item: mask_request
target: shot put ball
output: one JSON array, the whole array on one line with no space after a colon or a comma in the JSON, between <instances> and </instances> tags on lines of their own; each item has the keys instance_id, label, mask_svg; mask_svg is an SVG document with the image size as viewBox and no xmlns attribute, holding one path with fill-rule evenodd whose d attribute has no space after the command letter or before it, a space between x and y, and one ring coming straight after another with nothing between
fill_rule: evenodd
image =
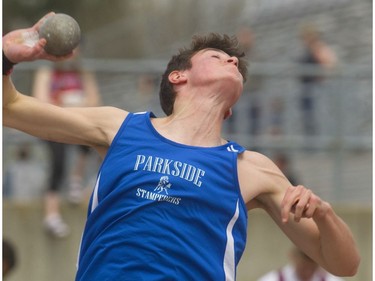
<instances>
[{"instance_id":1,"label":"shot put ball","mask_svg":"<svg viewBox=\"0 0 375 281\"><path fill-rule=\"evenodd\" d=\"M47 42L44 48L47 53L56 56L63 56L68 54L72 52L78 45L80 41L81 33L80 28L76 20L70 16L62 13L59 13L49 17L44 21L40 27L39 32L39 38L45 38Z\"/></svg>"}]
</instances>

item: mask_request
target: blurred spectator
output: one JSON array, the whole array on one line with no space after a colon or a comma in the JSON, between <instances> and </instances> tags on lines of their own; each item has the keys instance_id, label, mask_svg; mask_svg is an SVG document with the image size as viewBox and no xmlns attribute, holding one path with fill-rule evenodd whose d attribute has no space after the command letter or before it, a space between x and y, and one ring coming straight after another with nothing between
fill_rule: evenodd
<instances>
[{"instance_id":1,"label":"blurred spectator","mask_svg":"<svg viewBox=\"0 0 375 281\"><path fill-rule=\"evenodd\" d=\"M248 115L250 122L250 132L254 135L258 134L260 130L260 108L259 99L255 90L257 84L254 77L251 77L244 85L244 90L243 94L247 96L249 104L249 108ZM247 26L241 26L237 31L236 36L238 40L240 47L246 56L247 60L250 60L250 56L254 48L254 36L253 32L251 28ZM228 120L228 128L230 133L236 133L236 122L238 119L237 112L236 108L232 108L232 116Z\"/></svg>"},{"instance_id":2,"label":"blurred spectator","mask_svg":"<svg viewBox=\"0 0 375 281\"><path fill-rule=\"evenodd\" d=\"M285 100L280 97L273 97L270 102L270 124L269 133L272 135L281 135L283 132L283 124L284 120L282 115L284 110L284 101Z\"/></svg>"},{"instance_id":3,"label":"blurred spectator","mask_svg":"<svg viewBox=\"0 0 375 281\"><path fill-rule=\"evenodd\" d=\"M253 32L250 27L246 26L243 26L239 28L236 35L243 52L248 56L249 56L254 44L254 36Z\"/></svg>"},{"instance_id":4,"label":"blurred spectator","mask_svg":"<svg viewBox=\"0 0 375 281\"><path fill-rule=\"evenodd\" d=\"M97 82L93 73L82 68L78 49L77 54L72 58L68 60L54 63L52 68L43 67L37 71L34 82L33 95L40 100L60 106L67 107L98 106L100 103L100 99ZM68 225L63 221L60 210L60 203L59 192L63 184L65 184L67 145L61 143L47 142L50 150L50 155L51 171L47 191L45 195L45 212L44 225L46 230L55 237L64 237L70 233ZM78 158L72 170L72 174L67 176L69 189L68 194L69 200L74 203L79 203L82 198L82 193L85 168L90 151L88 147L82 146L78 146L79 149Z\"/></svg>"},{"instance_id":5,"label":"blurred spectator","mask_svg":"<svg viewBox=\"0 0 375 281\"><path fill-rule=\"evenodd\" d=\"M301 251L297 248L293 248L289 254L290 263L278 270L275 270L270 272L258 279L258 281L343 281L343 279L337 277L325 271L320 267L311 259Z\"/></svg>"},{"instance_id":6,"label":"blurred spectator","mask_svg":"<svg viewBox=\"0 0 375 281\"><path fill-rule=\"evenodd\" d=\"M137 78L137 93L136 106L134 107L134 111L144 111L146 107L146 109L153 112L157 117L165 114L159 109L158 83L159 83L157 75L150 73L141 73ZM136 100L133 97L132 99Z\"/></svg>"},{"instance_id":7,"label":"blurred spectator","mask_svg":"<svg viewBox=\"0 0 375 281\"><path fill-rule=\"evenodd\" d=\"M143 104L150 104L151 101L155 95L156 90L157 92L156 85L156 78L151 74L143 74L138 77L137 83L138 93L140 97L142 105Z\"/></svg>"},{"instance_id":8,"label":"blurred spectator","mask_svg":"<svg viewBox=\"0 0 375 281\"><path fill-rule=\"evenodd\" d=\"M279 152L273 158L273 160L274 162L287 178L289 180L292 185L295 185L302 184L298 182L298 178L296 175L293 171L291 167L290 159L286 154Z\"/></svg>"},{"instance_id":9,"label":"blurred spectator","mask_svg":"<svg viewBox=\"0 0 375 281\"><path fill-rule=\"evenodd\" d=\"M13 271L17 264L17 257L16 250L14 246L11 242L6 239L3 238L3 275L2 273L3 278L7 277L11 271Z\"/></svg>"},{"instance_id":10,"label":"blurred spectator","mask_svg":"<svg viewBox=\"0 0 375 281\"><path fill-rule=\"evenodd\" d=\"M32 199L40 198L41 186L44 185L45 175L42 164L34 157L32 144L28 142L24 142L17 145L12 162L4 169L3 190L4 199L14 199L18 201L26 201Z\"/></svg>"},{"instance_id":11,"label":"blurred spectator","mask_svg":"<svg viewBox=\"0 0 375 281\"><path fill-rule=\"evenodd\" d=\"M300 36L304 50L303 56L299 59L299 63L303 66L309 67L307 71L314 70L310 68L315 66L317 71L319 66L323 69L330 69L334 67L336 63L336 56L332 49L324 42L319 31L312 25L306 25L301 28ZM324 77L312 74L308 75L301 75L299 79L300 79L301 90L300 95L300 104L302 112L302 123L305 135L312 135L316 133L315 98L317 97L314 97L319 89L319 85L323 78Z\"/></svg>"}]
</instances>

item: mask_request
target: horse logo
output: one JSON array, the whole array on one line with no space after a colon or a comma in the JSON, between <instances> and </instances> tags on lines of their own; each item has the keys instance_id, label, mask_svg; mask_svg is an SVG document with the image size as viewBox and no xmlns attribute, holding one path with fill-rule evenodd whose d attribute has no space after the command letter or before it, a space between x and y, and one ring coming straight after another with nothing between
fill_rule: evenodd
<instances>
[{"instance_id":1,"label":"horse logo","mask_svg":"<svg viewBox=\"0 0 375 281\"><path fill-rule=\"evenodd\" d=\"M168 192L167 189L171 188L172 183L169 183L169 177L167 176L162 176L157 186L154 190L154 191L158 191L156 192L160 193L164 191L168 196Z\"/></svg>"}]
</instances>

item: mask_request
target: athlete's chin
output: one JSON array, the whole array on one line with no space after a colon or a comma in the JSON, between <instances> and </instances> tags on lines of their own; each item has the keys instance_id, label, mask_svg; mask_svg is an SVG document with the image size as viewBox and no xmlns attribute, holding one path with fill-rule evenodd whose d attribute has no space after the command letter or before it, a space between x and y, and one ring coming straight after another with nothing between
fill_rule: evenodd
<instances>
[{"instance_id":1,"label":"athlete's chin","mask_svg":"<svg viewBox=\"0 0 375 281\"><path fill-rule=\"evenodd\" d=\"M240 98L241 96L243 87L240 85L241 86L232 85L231 87L227 89L227 101L230 105L230 107L234 106Z\"/></svg>"},{"instance_id":2,"label":"athlete's chin","mask_svg":"<svg viewBox=\"0 0 375 281\"><path fill-rule=\"evenodd\" d=\"M235 102L239 99L242 93L243 89L243 85L242 80L235 80L231 83L229 84L228 91L231 92Z\"/></svg>"},{"instance_id":3,"label":"athlete's chin","mask_svg":"<svg viewBox=\"0 0 375 281\"><path fill-rule=\"evenodd\" d=\"M242 76L234 75L225 75L227 76L216 77L210 82L216 85L221 92L226 92L235 93L235 96L239 97L241 94L243 90L243 81Z\"/></svg>"},{"instance_id":4,"label":"athlete's chin","mask_svg":"<svg viewBox=\"0 0 375 281\"><path fill-rule=\"evenodd\" d=\"M232 83L233 90L236 92L238 96L240 96L243 90L243 81L242 76L240 77L233 78Z\"/></svg>"},{"instance_id":5,"label":"athlete's chin","mask_svg":"<svg viewBox=\"0 0 375 281\"><path fill-rule=\"evenodd\" d=\"M227 76L222 78L223 82L224 81L226 80L229 84L236 86L234 87L240 87L242 90L243 86L243 76L238 73L231 73L231 75L227 75Z\"/></svg>"},{"instance_id":6,"label":"athlete's chin","mask_svg":"<svg viewBox=\"0 0 375 281\"><path fill-rule=\"evenodd\" d=\"M233 83L240 89L241 92L243 88L243 79L242 75L238 74L235 74L231 76L232 82Z\"/></svg>"}]
</instances>

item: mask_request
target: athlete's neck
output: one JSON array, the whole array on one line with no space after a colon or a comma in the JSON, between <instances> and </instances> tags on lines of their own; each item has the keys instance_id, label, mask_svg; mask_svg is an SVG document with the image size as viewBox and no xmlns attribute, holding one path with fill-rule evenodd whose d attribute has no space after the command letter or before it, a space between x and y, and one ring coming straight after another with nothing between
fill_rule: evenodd
<instances>
[{"instance_id":1,"label":"athlete's neck","mask_svg":"<svg viewBox=\"0 0 375 281\"><path fill-rule=\"evenodd\" d=\"M156 130L162 135L168 139L180 143L193 146L212 147L221 145L226 142L221 136L223 118L223 114L213 109L202 112L202 108L197 108L195 111L186 109L180 112L174 113L167 117L153 119L152 122Z\"/></svg>"}]
</instances>

